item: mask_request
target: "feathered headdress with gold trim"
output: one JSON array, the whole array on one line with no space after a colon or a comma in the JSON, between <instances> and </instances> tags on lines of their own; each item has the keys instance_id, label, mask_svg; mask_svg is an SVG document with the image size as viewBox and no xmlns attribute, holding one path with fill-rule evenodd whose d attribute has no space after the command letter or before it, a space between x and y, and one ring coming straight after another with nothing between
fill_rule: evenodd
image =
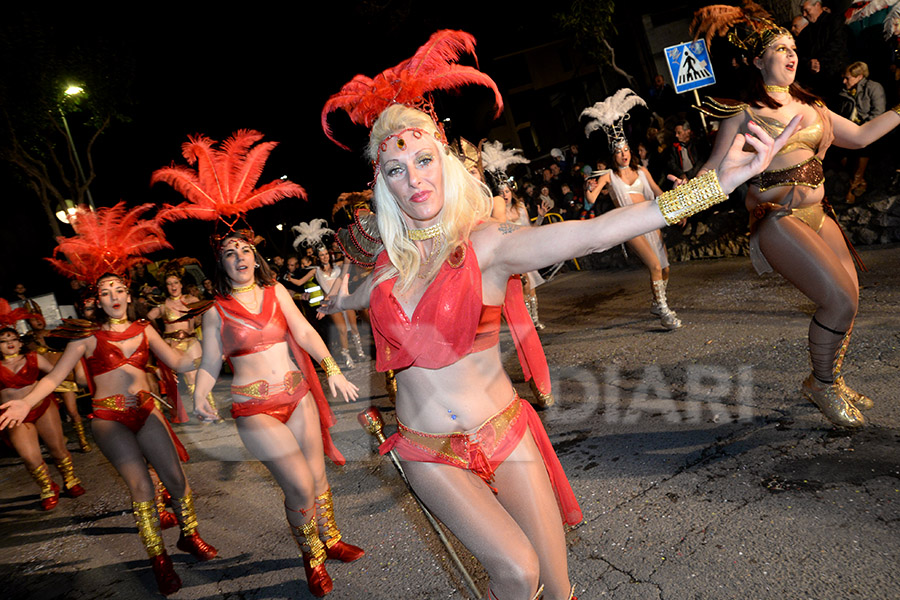
<instances>
[{"instance_id":1,"label":"feathered headdress with gold trim","mask_svg":"<svg viewBox=\"0 0 900 600\"><path fill-rule=\"evenodd\" d=\"M158 222L140 217L154 206L151 202L127 210L124 201L110 208L101 208L93 212L82 205L69 220L77 235L68 238L62 237L57 238L58 244L53 253L53 258L46 258L58 271L67 277L85 282L93 287L102 275L109 273L125 279L128 268L140 262L149 262L143 255L160 249L171 248ZM56 258L61 254L66 259Z\"/></svg>"},{"instance_id":2,"label":"feathered headdress with gold trim","mask_svg":"<svg viewBox=\"0 0 900 600\"><path fill-rule=\"evenodd\" d=\"M410 58L372 78L359 74L328 99L322 111L321 124L327 137L342 148L349 148L335 139L327 120L328 114L339 109L346 111L354 123L370 128L384 109L393 104L402 104L421 109L430 114L439 127L440 123L435 117L429 96L432 91L456 89L468 85L485 85L495 93L496 117L502 113L502 98L495 82L487 75L475 68L456 63L465 52L475 57L475 37L463 31L441 30L431 35L428 41Z\"/></svg>"},{"instance_id":3,"label":"feathered headdress with gold trim","mask_svg":"<svg viewBox=\"0 0 900 600\"><path fill-rule=\"evenodd\" d=\"M778 38L786 35L791 36L791 32L775 24L770 14L763 8L751 0L744 0L742 7L723 5L712 5L704 7L695 12L690 28L695 40L703 35L709 48L713 38L719 36L725 37L730 43L752 58L758 57Z\"/></svg>"}]
</instances>

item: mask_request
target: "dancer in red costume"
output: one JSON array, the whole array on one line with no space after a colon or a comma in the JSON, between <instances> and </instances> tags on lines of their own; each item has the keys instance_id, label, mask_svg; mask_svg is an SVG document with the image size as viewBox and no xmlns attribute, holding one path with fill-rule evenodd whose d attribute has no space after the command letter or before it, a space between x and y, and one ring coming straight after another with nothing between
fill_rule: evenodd
<instances>
[{"instance_id":1,"label":"dancer in red costume","mask_svg":"<svg viewBox=\"0 0 900 600\"><path fill-rule=\"evenodd\" d=\"M489 598L525 600L539 597L542 588L548 600L572 599L575 590L569 582L563 524L581 521L581 511L535 411L517 397L501 363L497 342L500 310L510 276L612 246L685 217L726 198L726 193L763 168L781 146L756 127L753 136L740 136L718 169L662 196L655 202L617 209L594 219L523 228L488 220L492 206L491 194L447 149L445 137L431 114L402 104L425 106L423 95L448 81L485 84L497 91L491 79L474 69L451 63L464 51L473 52L474 40L463 32L439 31L411 59L373 79L359 75L326 103L322 124L331 110L346 109L354 122L372 126L367 155L375 165L374 197L377 228L372 222L352 224L349 244L377 257L374 274L351 295L345 280L338 295L328 300L327 311L369 307L376 343L378 370L395 369L398 386L396 407L400 430L381 449L397 449L413 489L487 569L490 579ZM741 151L746 140L756 152Z\"/></svg>"},{"instance_id":2,"label":"dancer in red costume","mask_svg":"<svg viewBox=\"0 0 900 600\"><path fill-rule=\"evenodd\" d=\"M213 240L217 268L215 309L203 314L203 359L197 375L194 397L196 412L202 418L215 418L215 412L206 400L219 374L223 354L230 360L234 374L232 382L232 412L240 436L248 450L268 468L284 493L285 512L294 537L300 547L310 591L319 598L334 589L324 565L326 558L349 562L364 556L363 550L344 541L335 523L333 501L325 470L325 454L338 464L346 462L333 444L328 429L335 422L309 356L322 364L332 394L348 401L356 399L358 388L344 378L321 338L305 318L256 250L252 231L230 229ZM185 167L168 167L154 172L153 181L165 181L184 193L189 200L178 207L166 207L160 215L164 219L218 217L232 210L232 226L263 197L272 202L285 196L306 196L301 186L280 180L253 190L273 141L252 147L263 135L243 130L216 149L210 139L199 137L185 145L185 156L200 163L197 173ZM205 187L199 176L213 171L235 195L228 195L217 185ZM211 197L216 202L211 211L197 209ZM236 179L245 182L243 187L234 184Z\"/></svg>"},{"instance_id":3,"label":"dancer in red costume","mask_svg":"<svg viewBox=\"0 0 900 600\"><path fill-rule=\"evenodd\" d=\"M40 400L39 404L30 410L24 420L6 430L8 440L22 458L27 469L41 489L41 508L47 512L58 505L60 488L51 478L48 467L43 458L40 445L42 440L55 461L64 483L63 492L73 498L86 493L75 475L71 455L67 449L55 395L51 392ZM0 364L0 398L4 403L26 397L34 387L41 372L50 372L53 366L44 356L34 353L20 354L22 343L13 327L5 327L0 330L0 350L2 357ZM13 317L22 308L8 314Z\"/></svg>"},{"instance_id":4,"label":"dancer in red costume","mask_svg":"<svg viewBox=\"0 0 900 600\"><path fill-rule=\"evenodd\" d=\"M58 385L80 360L84 360L93 395L92 433L97 445L123 478L130 491L139 535L148 553L160 592L166 596L180 589L181 582L164 547L154 500L155 489L146 464L152 465L173 497L172 504L182 529L176 546L202 560L214 558L218 552L200 537L190 488L183 472L179 455L167 425L148 390L146 367L150 351L174 370L182 372L195 368L192 360L169 347L147 321L130 322L127 313L131 298L124 275L128 266L141 259L136 255L168 246L158 225L138 219L152 205L144 205L126 212L123 202L113 208L79 212L75 221L76 237L60 240L57 250L68 258L68 262L52 259L55 266L65 274L76 277L95 287L100 309L97 313L99 326L84 323L82 337L70 342L62 356L49 374L38 382L26 397L0 405L7 410L0 418L0 428L18 425L30 409Z\"/></svg>"}]
</instances>

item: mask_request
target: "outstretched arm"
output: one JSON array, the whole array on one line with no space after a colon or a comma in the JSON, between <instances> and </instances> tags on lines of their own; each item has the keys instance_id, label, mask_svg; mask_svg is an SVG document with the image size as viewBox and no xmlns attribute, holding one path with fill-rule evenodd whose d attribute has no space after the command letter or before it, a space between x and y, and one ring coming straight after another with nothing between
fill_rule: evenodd
<instances>
[{"instance_id":1,"label":"outstretched arm","mask_svg":"<svg viewBox=\"0 0 900 600\"><path fill-rule=\"evenodd\" d=\"M748 124L749 134L734 134L728 151L716 166L717 172L696 178L688 183L662 195L654 202L644 202L615 209L588 221L569 221L538 228L502 229L496 226L489 226L477 233L477 248L479 261L484 271L491 270L503 282L510 274L526 272L589 253L602 251L635 237L673 223L725 199L729 193L746 180L764 170L800 124L800 116L793 119L775 141L760 127L754 123ZM753 151L747 152L742 149L748 143Z\"/></svg>"},{"instance_id":2,"label":"outstretched arm","mask_svg":"<svg viewBox=\"0 0 900 600\"><path fill-rule=\"evenodd\" d=\"M210 421L216 421L219 417L209 404L207 398L214 386L221 369L223 349L221 336L220 317L218 311L213 308L204 313L202 320L202 356L200 366L196 373L194 393L195 414L203 420Z\"/></svg>"},{"instance_id":3,"label":"outstretched arm","mask_svg":"<svg viewBox=\"0 0 900 600\"><path fill-rule=\"evenodd\" d=\"M884 136L900 124L900 114L897 110L900 106L885 112L862 125L858 125L831 111L832 124L834 128L835 144L840 147L851 149L857 149L865 147Z\"/></svg>"},{"instance_id":4,"label":"outstretched arm","mask_svg":"<svg viewBox=\"0 0 900 600\"><path fill-rule=\"evenodd\" d=\"M70 342L63 354L46 376L39 380L26 396L18 400L12 400L0 405L0 410L5 410L0 417L0 429L20 424L28 414L28 412L48 395L65 379L85 353L89 345L92 349L96 339L92 336L85 339ZM41 357L39 357L39 367Z\"/></svg>"}]
</instances>

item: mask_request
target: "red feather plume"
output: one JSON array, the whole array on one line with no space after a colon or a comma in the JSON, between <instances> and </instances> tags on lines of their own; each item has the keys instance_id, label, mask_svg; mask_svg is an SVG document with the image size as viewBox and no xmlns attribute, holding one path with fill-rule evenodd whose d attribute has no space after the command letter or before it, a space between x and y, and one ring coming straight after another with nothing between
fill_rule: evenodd
<instances>
[{"instance_id":1,"label":"red feather plume","mask_svg":"<svg viewBox=\"0 0 900 600\"><path fill-rule=\"evenodd\" d=\"M306 192L302 187L287 180L278 179L259 187L255 187L271 151L277 146L278 142L265 142L253 146L263 138L263 134L252 130L239 130L217 147L215 141L203 135L189 136L189 142L182 144L182 155L193 168L174 164L154 171L151 177L151 185L160 182L167 183L187 199L177 206L165 205L156 217L160 221L173 221L191 218L205 220L221 219L232 224L250 210L290 197L306 198Z\"/></svg>"},{"instance_id":2,"label":"red feather plume","mask_svg":"<svg viewBox=\"0 0 900 600\"><path fill-rule=\"evenodd\" d=\"M342 148L348 149L333 137L327 118L330 113L339 109L345 110L354 123L370 128L383 110L392 104L403 104L411 106L420 106L426 103L425 97L430 91L456 89L468 85L483 85L493 89L495 96L496 116L501 116L503 104L501 95L494 81L476 68L455 64L465 52L475 56L475 37L463 31L441 30L434 33L424 45L410 58L372 78L362 75L357 75L326 102L321 115L321 123L326 136Z\"/></svg>"},{"instance_id":3,"label":"red feather plume","mask_svg":"<svg viewBox=\"0 0 900 600\"><path fill-rule=\"evenodd\" d=\"M0 327L14 327L19 320L37 318L43 319L42 315L30 311L23 307L9 310L8 302L4 307L0 307ZM5 308L7 312L3 312Z\"/></svg>"},{"instance_id":4,"label":"red feather plume","mask_svg":"<svg viewBox=\"0 0 900 600\"><path fill-rule=\"evenodd\" d=\"M124 274L128 268L139 262L146 261L141 255L165 248L171 248L158 222L139 218L146 212L155 206L150 203L127 209L123 201L110 208L101 208L94 212L81 206L70 220L77 235L67 238L57 237L58 244L53 253L53 258L47 258L55 268L65 276L92 284L105 273ZM66 260L56 258L61 253Z\"/></svg>"}]
</instances>

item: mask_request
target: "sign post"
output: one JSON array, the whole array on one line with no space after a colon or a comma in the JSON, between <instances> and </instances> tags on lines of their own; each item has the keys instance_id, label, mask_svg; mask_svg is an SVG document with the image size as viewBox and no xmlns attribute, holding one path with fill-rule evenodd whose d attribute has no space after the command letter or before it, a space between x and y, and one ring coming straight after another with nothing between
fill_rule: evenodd
<instances>
[{"instance_id":1,"label":"sign post","mask_svg":"<svg viewBox=\"0 0 900 600\"><path fill-rule=\"evenodd\" d=\"M675 88L676 93L681 93L693 90L696 104L701 105L697 89L714 84L716 80L704 39L698 40L668 47L664 51ZM701 120L705 130L706 126L705 117L701 111Z\"/></svg>"}]
</instances>

